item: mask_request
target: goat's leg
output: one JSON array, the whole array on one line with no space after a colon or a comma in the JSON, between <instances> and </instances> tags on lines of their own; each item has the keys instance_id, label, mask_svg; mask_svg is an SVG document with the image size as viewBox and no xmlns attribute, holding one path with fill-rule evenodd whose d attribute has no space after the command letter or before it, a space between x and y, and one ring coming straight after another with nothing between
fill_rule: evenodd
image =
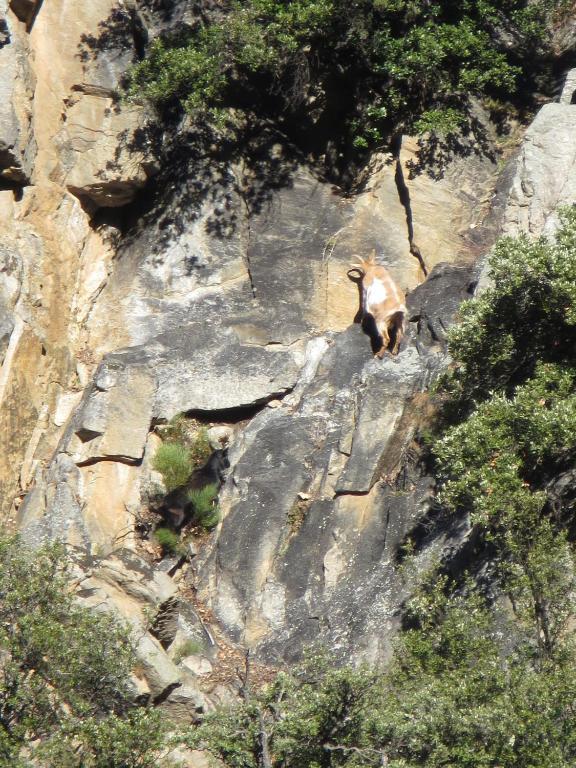
<instances>
[{"instance_id":1,"label":"goat's leg","mask_svg":"<svg viewBox=\"0 0 576 768\"><path fill-rule=\"evenodd\" d=\"M402 340L404 333L404 325L403 320L395 322L395 332L394 343L391 352L394 356L398 354L400 344Z\"/></svg>"},{"instance_id":2,"label":"goat's leg","mask_svg":"<svg viewBox=\"0 0 576 768\"><path fill-rule=\"evenodd\" d=\"M380 349L374 356L382 360L388 350L389 344L390 343L389 330L387 324L378 324L377 329L382 342L382 345Z\"/></svg>"}]
</instances>

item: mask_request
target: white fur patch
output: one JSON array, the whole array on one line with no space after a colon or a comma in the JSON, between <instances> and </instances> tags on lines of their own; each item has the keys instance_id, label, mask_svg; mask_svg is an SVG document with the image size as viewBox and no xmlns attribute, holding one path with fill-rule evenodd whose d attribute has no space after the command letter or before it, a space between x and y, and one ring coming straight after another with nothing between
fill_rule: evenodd
<instances>
[{"instance_id":1,"label":"white fur patch","mask_svg":"<svg viewBox=\"0 0 576 768\"><path fill-rule=\"evenodd\" d=\"M382 303L387 299L388 293L382 281L378 279L374 279L372 283L368 287L365 294L365 302L367 307Z\"/></svg>"}]
</instances>

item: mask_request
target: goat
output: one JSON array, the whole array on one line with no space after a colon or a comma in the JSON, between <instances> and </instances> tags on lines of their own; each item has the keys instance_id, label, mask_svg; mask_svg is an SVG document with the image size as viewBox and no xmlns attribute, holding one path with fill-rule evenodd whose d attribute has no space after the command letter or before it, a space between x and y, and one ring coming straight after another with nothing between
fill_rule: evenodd
<instances>
[{"instance_id":1,"label":"goat","mask_svg":"<svg viewBox=\"0 0 576 768\"><path fill-rule=\"evenodd\" d=\"M158 510L168 525L176 531L180 531L192 518L193 512L193 506L188 497L188 491L201 489L208 485L221 486L225 478L225 470L231 466L227 456L227 448L214 451L205 464L199 468L193 471L187 482L171 491L167 494Z\"/></svg>"},{"instance_id":2,"label":"goat","mask_svg":"<svg viewBox=\"0 0 576 768\"><path fill-rule=\"evenodd\" d=\"M374 356L382 359L391 344L390 354L397 354L400 342L404 334L404 329L406 310L404 293L400 290L386 268L376 263L376 252L374 249L367 260L359 259L359 263L351 265L351 271L356 271L362 274L362 322L371 317L376 330L375 334L382 345Z\"/></svg>"}]
</instances>

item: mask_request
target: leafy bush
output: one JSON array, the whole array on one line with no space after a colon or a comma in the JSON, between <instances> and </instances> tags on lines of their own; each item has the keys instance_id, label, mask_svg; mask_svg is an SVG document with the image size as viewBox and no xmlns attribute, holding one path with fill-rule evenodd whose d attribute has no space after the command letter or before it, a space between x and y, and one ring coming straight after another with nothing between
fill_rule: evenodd
<instances>
[{"instance_id":1,"label":"leafy bush","mask_svg":"<svg viewBox=\"0 0 576 768\"><path fill-rule=\"evenodd\" d=\"M170 491L181 485L185 484L191 474L192 468L190 453L187 448L178 443L167 442L160 445L154 457L153 464L153 468L157 471L161 473L167 491Z\"/></svg>"},{"instance_id":2,"label":"leafy bush","mask_svg":"<svg viewBox=\"0 0 576 768\"><path fill-rule=\"evenodd\" d=\"M35 765L57 768L105 765L109 768L145 768L156 765L156 750L162 738L157 716L147 710L133 710L129 678L135 656L128 628L107 614L92 612L78 605L69 587L67 572L68 563L62 547L50 546L35 554L29 552L18 538L1 538L0 547L0 766L20 768ZM116 748L108 750L112 733Z\"/></svg>"},{"instance_id":3,"label":"leafy bush","mask_svg":"<svg viewBox=\"0 0 576 768\"><path fill-rule=\"evenodd\" d=\"M465 303L461 308L461 323L451 331L449 338L451 352L458 366L447 385L458 418L462 417L473 403L487 398L493 391L500 390L510 394L511 388L533 375L536 363L561 361L572 354L576 340L576 210L566 208L560 213L562 225L554 242L542 237L536 240L523 236L517 239L505 238L499 241L490 260L489 276L493 285L480 297Z\"/></svg>"},{"instance_id":4,"label":"leafy bush","mask_svg":"<svg viewBox=\"0 0 576 768\"><path fill-rule=\"evenodd\" d=\"M173 418L162 430L163 443L159 447L153 460L153 468L162 474L165 487L169 491L186 483L194 469L204 464L210 456L212 452L208 437L207 429L203 427L192 431L191 426L192 422L181 414Z\"/></svg>"},{"instance_id":5,"label":"leafy bush","mask_svg":"<svg viewBox=\"0 0 576 768\"><path fill-rule=\"evenodd\" d=\"M441 489L440 498L449 510L468 513L484 537L495 549L503 587L513 599L518 619L534 626L534 638L546 656L557 652L573 612L576 589L574 554L560 523L562 517L548 518L547 488L550 480L572 462L576 451L576 368L573 355L576 338L576 210L564 210L556 240L503 239L496 248L491 263L492 288L465 306L463 323L450 334L450 349L457 363L456 371L448 380L450 417L460 421L449 426L433 447Z\"/></svg>"},{"instance_id":6,"label":"leafy bush","mask_svg":"<svg viewBox=\"0 0 576 768\"><path fill-rule=\"evenodd\" d=\"M391 665L385 670L339 667L328 657L314 656L292 672L279 674L273 684L239 707L210 714L199 728L188 733L189 746L206 748L231 768L259 768L263 763L263 733L271 768L327 767L364 768L386 765L390 768L442 768L446 766L480 768L541 768L569 768L576 757L576 736L573 703L576 687L573 651L546 663L535 659L533 649L513 625L487 607L485 600L470 586L467 595L448 597L453 588L446 580L434 576L409 606L414 627L401 635Z\"/></svg>"},{"instance_id":7,"label":"leafy bush","mask_svg":"<svg viewBox=\"0 0 576 768\"><path fill-rule=\"evenodd\" d=\"M345 136L345 144L363 149L380 144L392 135L416 129L451 133L464 122L470 93L504 96L514 93L518 77L534 71L545 33L547 9L559 6L559 2L528 2L524 0L420 3L409 0L303 0L232 0L227 6L199 19L191 31L153 42L144 61L136 65L130 74L128 92L132 98L145 99L161 108L177 103L189 112L220 126L236 123L247 113L281 119L286 130L286 119L295 119L295 135L328 130L333 143Z\"/></svg>"},{"instance_id":8,"label":"leafy bush","mask_svg":"<svg viewBox=\"0 0 576 768\"><path fill-rule=\"evenodd\" d=\"M209 529L214 527L218 524L220 515L215 501L218 494L218 487L214 484L209 484L200 489L193 489L188 492L188 498L193 506L194 514L193 518L194 522L204 528Z\"/></svg>"}]
</instances>

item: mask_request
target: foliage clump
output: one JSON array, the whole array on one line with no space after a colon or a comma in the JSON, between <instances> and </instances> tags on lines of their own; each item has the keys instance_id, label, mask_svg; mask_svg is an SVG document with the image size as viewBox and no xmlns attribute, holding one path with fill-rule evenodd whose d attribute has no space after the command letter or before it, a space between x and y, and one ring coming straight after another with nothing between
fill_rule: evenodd
<instances>
[{"instance_id":1,"label":"foliage clump","mask_svg":"<svg viewBox=\"0 0 576 768\"><path fill-rule=\"evenodd\" d=\"M381 144L395 134L417 130L451 134L465 123L471 126L470 95L484 94L503 99L515 94L519 79L528 80L545 45L548 13L560 4L552 0L530 2L523 0L453 2L447 0L431 3L406 0L257 0L233 0L213 13L204 14L189 31L152 41L146 59L132 68L127 91L132 98L147 100L162 109L178 105L186 111L221 128L258 115L262 123L268 119L302 137L327 133L330 142L361 151Z\"/></svg>"},{"instance_id":2,"label":"foliage clump","mask_svg":"<svg viewBox=\"0 0 576 768\"><path fill-rule=\"evenodd\" d=\"M162 429L163 442L159 447L154 457L153 468L162 475L165 487L168 491L185 484L194 470L206 462L212 452L206 428L192 429L190 420L180 413Z\"/></svg>"},{"instance_id":3,"label":"foliage clump","mask_svg":"<svg viewBox=\"0 0 576 768\"><path fill-rule=\"evenodd\" d=\"M179 536L175 532L168 528L162 527L158 527L154 532L154 536L162 550L163 554L177 554L181 548L181 542Z\"/></svg>"},{"instance_id":4,"label":"foliage clump","mask_svg":"<svg viewBox=\"0 0 576 768\"><path fill-rule=\"evenodd\" d=\"M68 562L62 547L49 546L34 554L28 551L19 539L3 537L0 541L0 767L23 768L40 765L50 768L144 768L155 766L163 737L158 717L153 711L133 708L130 684L130 672L134 663L134 647L128 628L106 613L96 613L80 606L75 600L69 585Z\"/></svg>"},{"instance_id":5,"label":"foliage clump","mask_svg":"<svg viewBox=\"0 0 576 768\"><path fill-rule=\"evenodd\" d=\"M185 658L189 656L202 654L205 650L204 644L198 640L190 638L179 644L173 655L173 659L174 663L178 664Z\"/></svg>"},{"instance_id":6,"label":"foliage clump","mask_svg":"<svg viewBox=\"0 0 576 768\"><path fill-rule=\"evenodd\" d=\"M154 457L153 464L153 468L161 474L166 490L170 491L184 484L188 479L192 471L192 467L190 453L186 447L178 443L167 442L160 445Z\"/></svg>"},{"instance_id":7,"label":"foliage clump","mask_svg":"<svg viewBox=\"0 0 576 768\"><path fill-rule=\"evenodd\" d=\"M207 461L212 452L206 427L191 432L189 420L182 415L178 415L162 431L164 442L159 446L153 461L153 468L161 473L165 487L168 492L181 488L191 508L193 524L208 530L218 525L220 515L216 500L219 488L213 483L198 489L192 489L186 486L193 472ZM165 553L175 553L180 547L179 536L167 528L161 527L156 530L155 535Z\"/></svg>"},{"instance_id":8,"label":"foliage clump","mask_svg":"<svg viewBox=\"0 0 576 768\"><path fill-rule=\"evenodd\" d=\"M466 593L450 596L454 585L435 574L410 604L411 627L400 636L392 662L387 669L339 667L327 656L315 655L290 673L280 673L274 683L237 708L215 712L186 737L190 747L204 747L231 768L258 768L263 764L275 768L370 768L385 765L391 768L443 768L447 766L478 768L518 768L569 768L576 757L575 717L572 710L576 684L572 649L552 659L541 657L521 631L491 607L470 584Z\"/></svg>"},{"instance_id":9,"label":"foliage clump","mask_svg":"<svg viewBox=\"0 0 576 768\"><path fill-rule=\"evenodd\" d=\"M561 214L561 227L553 241L545 237L531 239L524 235L517 238L504 238L499 241L490 260L488 275L492 286L479 297L463 304L461 308L461 323L450 332L450 351L458 366L447 385L456 417L462 418L474 403L485 399L497 390L509 394L514 386L532 376L539 362L559 362L571 358L576 345L576 210L566 208Z\"/></svg>"},{"instance_id":10,"label":"foliage clump","mask_svg":"<svg viewBox=\"0 0 576 768\"><path fill-rule=\"evenodd\" d=\"M203 528L208 530L214 527L218 524L220 517L220 513L218 507L215 502L218 494L218 487L214 484L209 484L199 489L193 489L188 492L188 498L193 508L193 522Z\"/></svg>"}]
</instances>

